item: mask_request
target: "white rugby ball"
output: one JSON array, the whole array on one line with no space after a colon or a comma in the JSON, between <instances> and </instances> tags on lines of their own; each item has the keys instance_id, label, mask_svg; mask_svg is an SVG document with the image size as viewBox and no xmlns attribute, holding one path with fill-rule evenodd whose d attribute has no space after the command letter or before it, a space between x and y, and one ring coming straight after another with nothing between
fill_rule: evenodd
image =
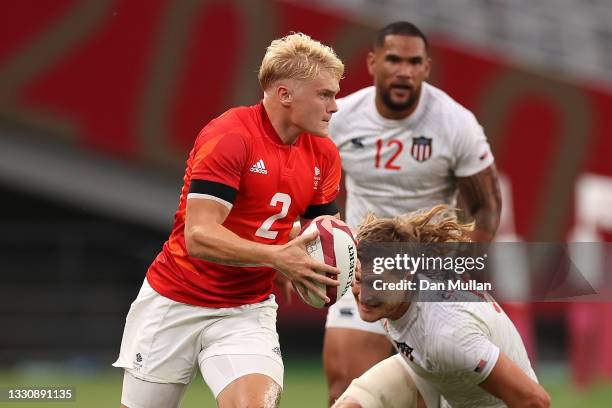
<instances>
[{"instance_id":1,"label":"white rugby ball","mask_svg":"<svg viewBox=\"0 0 612 408\"><path fill-rule=\"evenodd\" d=\"M341 272L337 275L330 274L326 275L340 282L338 287L316 283L326 294L330 299L329 304L325 302L306 288L302 286L293 285L299 295L305 303L316 308L321 308L330 306L338 300L350 289L355 276L355 271L357 263L357 253L356 242L350 229L343 221L331 216L321 216L314 219L299 235L306 235L318 230L319 236L306 247L309 255L318 261L337 268Z\"/></svg>"}]
</instances>

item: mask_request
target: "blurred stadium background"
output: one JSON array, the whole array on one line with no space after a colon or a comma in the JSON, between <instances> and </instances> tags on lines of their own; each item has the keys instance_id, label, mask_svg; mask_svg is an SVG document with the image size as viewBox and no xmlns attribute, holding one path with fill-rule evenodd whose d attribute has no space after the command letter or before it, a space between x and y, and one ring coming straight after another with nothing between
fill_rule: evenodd
<instances>
[{"instance_id":1,"label":"blurred stadium background","mask_svg":"<svg viewBox=\"0 0 612 408\"><path fill-rule=\"evenodd\" d=\"M97 407L118 405L122 372L109 368L118 351L125 315L149 264L168 235L181 184L184 161L197 132L209 120L233 105L256 103L261 98L255 74L265 48L272 39L292 31L302 31L333 46L348 66L341 96L371 83L363 62L375 30L388 22L404 18L418 25L431 36L434 71L431 81L476 113L488 136L503 176L504 210L500 241L611 241L612 233L612 6L609 0L373 0L282 1L278 0L24 0L4 4L0 19L0 363L0 386L69 385L76 387L76 401L65 406ZM558 407L612 407L612 303L549 302L506 306L524 336L539 375ZM282 305L278 323L287 371L283 407L317 407L325 405L326 391L320 360L324 314L297 303ZM184 407L215 406L201 379L191 387ZM590 279L600 280L612 274L610 256Z\"/></svg>"}]
</instances>

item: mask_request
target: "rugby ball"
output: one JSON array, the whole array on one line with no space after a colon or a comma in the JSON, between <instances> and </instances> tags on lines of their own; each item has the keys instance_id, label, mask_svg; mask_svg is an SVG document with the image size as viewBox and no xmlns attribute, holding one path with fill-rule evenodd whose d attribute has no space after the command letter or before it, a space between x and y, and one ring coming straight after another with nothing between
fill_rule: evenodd
<instances>
[{"instance_id":1,"label":"rugby ball","mask_svg":"<svg viewBox=\"0 0 612 408\"><path fill-rule=\"evenodd\" d=\"M320 288L326 291L326 295L330 298L330 302L326 303L303 286L299 285L294 286L299 295L305 303L316 308L328 307L336 302L350 289L355 276L355 271L357 263L357 244L350 229L343 221L331 216L320 216L311 221L307 227L303 229L300 235L307 235L318 229L319 233L317 238L308 244L307 249L308 254L318 261L339 269L340 273L336 275L326 275L339 281L339 286L335 287L319 284Z\"/></svg>"}]
</instances>

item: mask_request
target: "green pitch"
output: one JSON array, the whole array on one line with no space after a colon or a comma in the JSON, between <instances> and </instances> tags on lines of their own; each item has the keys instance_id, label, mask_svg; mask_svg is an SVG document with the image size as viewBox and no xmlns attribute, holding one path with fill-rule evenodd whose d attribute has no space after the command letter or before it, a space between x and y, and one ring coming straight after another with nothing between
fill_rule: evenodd
<instances>
[{"instance_id":1,"label":"green pitch","mask_svg":"<svg viewBox=\"0 0 612 408\"><path fill-rule=\"evenodd\" d=\"M119 369L90 372L70 373L65 370L31 368L26 370L0 371L0 386L4 387L8 386L63 385L74 387L77 401L70 402L36 403L31 402L13 403L0 402L0 407L34 408L41 407L68 408L85 407L90 408L119 407L122 374ZM281 402L282 408L308 408L325 407L327 391L321 368L320 356L314 355L309 358L301 357L286 358L285 389ZM606 408L612 406L612 384L595 386L587 392L579 393L569 385L563 369L551 368L544 369L539 374L541 381L552 397L554 408ZM213 397L199 375L192 383L188 390L182 408L197 408L216 407Z\"/></svg>"}]
</instances>

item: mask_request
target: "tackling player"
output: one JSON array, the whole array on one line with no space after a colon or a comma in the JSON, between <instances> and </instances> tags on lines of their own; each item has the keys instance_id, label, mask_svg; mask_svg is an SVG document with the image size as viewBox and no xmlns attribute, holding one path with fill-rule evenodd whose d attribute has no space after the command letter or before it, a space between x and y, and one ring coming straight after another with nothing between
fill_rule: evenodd
<instances>
[{"instance_id":1,"label":"tackling player","mask_svg":"<svg viewBox=\"0 0 612 408\"><path fill-rule=\"evenodd\" d=\"M550 407L550 399L545 390L538 384L519 334L508 317L488 294L480 294L484 301L476 293L456 291L447 292L419 291L415 294L405 292L402 300L381 301L373 293L362 290L372 260L360 259L365 272L358 271L353 293L358 302L360 316L367 322L381 321L388 337L399 353L379 363L355 380L338 400L333 408L365 408L456 407ZM447 207L440 205L424 213L390 219L380 219L370 214L358 231L357 238L360 247L373 243L403 242L416 243L469 242L472 225L459 224L454 217L443 217ZM434 279L419 275L420 279ZM353 350L357 355L362 350ZM403 278L411 279L409 274Z\"/></svg>"},{"instance_id":2,"label":"tackling player","mask_svg":"<svg viewBox=\"0 0 612 408\"><path fill-rule=\"evenodd\" d=\"M428 53L428 40L416 26L407 22L395 22L381 29L376 38L373 51L367 57L368 69L374 80L374 84L338 100L339 110L330 123L330 133L340 152L347 188L346 221L351 228L356 228L369 210L381 217L389 217L442 203L454 207L457 193L461 196L466 212L474 218L476 228L471 234L473 241L491 241L497 229L502 208L494 160L482 128L472 114L441 90L427 83L432 63ZM367 323L360 319L353 297L348 294L328 309L323 355L324 367L328 381L330 405L344 391L352 379L357 377L374 364L390 355L390 346L379 323ZM355 359L355 350L359 350L359 357Z\"/></svg>"},{"instance_id":3,"label":"tackling player","mask_svg":"<svg viewBox=\"0 0 612 408\"><path fill-rule=\"evenodd\" d=\"M327 137L329 120L337 108L335 100L344 67L332 49L299 32L273 41L266 51L259 72L259 80L264 93L263 102L253 106L231 109L209 123L199 134L189 155L179 205L171 235L150 267L142 287L127 316L119 358L114 365L125 369L121 401L123 407L177 407L198 365L220 407L275 407L278 403L283 381L283 366L276 327L277 305L271 291L276 270L295 283L305 286L324 300L330 300L313 282L336 286L336 282L324 274L338 274L336 269L313 260L306 252L306 244L316 237L316 233L287 242L296 217L312 219L320 215L336 215L338 211L334 202L338 191L341 171L338 150Z\"/></svg>"}]
</instances>

